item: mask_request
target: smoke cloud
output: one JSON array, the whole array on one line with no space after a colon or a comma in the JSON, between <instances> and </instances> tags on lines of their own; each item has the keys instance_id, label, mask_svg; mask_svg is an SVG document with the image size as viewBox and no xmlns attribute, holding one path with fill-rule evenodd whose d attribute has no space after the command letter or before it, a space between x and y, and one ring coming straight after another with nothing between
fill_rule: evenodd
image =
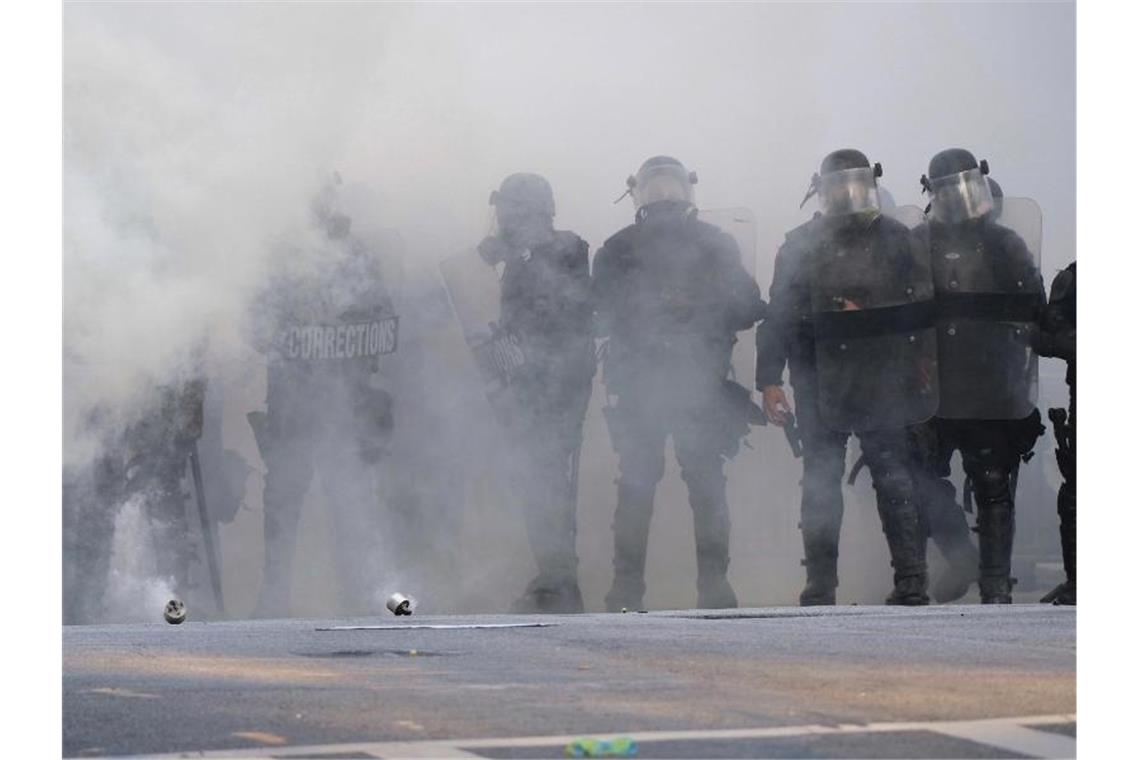
<instances>
[{"instance_id":1,"label":"smoke cloud","mask_svg":"<svg viewBox=\"0 0 1140 760\"><path fill-rule=\"evenodd\" d=\"M629 200L613 205L627 177L648 155L672 154L698 172L697 201L702 208L748 207L755 214L755 248L744 252L765 295L782 234L808 218L797 206L823 154L854 146L881 163L896 203L925 205L917 184L931 154L958 145L988 159L1007 196L1033 196L1045 211L1043 274L1047 278L1073 258L1075 243L1075 21L1073 4L756 5L746 4L335 4L68 4L64 27L64 470L89 468L114 434L153 406L157 386L207 375L219 441L251 466L236 517L219 529L230 614L250 613L261 581L261 462L245 416L265 405L265 364L252 339L257 300L275 274L306 271L321 243L311 204L334 170L343 178L339 200L356 236L381 258L400 322L399 351L383 361L379 377L393 398L396 427L379 477L386 524L368 561L378 611L393 590L417 596L424 611L503 610L534 571L524 530L497 466L498 433L438 277L439 261L474 246L489 230L488 194L509 172L528 171L546 175L555 189L558 228L574 230L596 249L633 217ZM744 604L793 603L802 580L798 530L799 470L778 429L754 427L746 447L726 469L733 520L731 577ZM598 609L610 579L616 463L600 411L605 390L597 380L584 430L579 515L581 582L588 609ZM671 451L650 537L649 606L690 606L695 599L692 522ZM319 473L304 506L293 606L297 614L333 614L353 606L336 595L335 489L323 488ZM889 568L867 477L849 488L841 554L841 601L878 602L889 588ZM133 619L129 599L151 610L159 581L129 550L149 551L134 505L106 504L118 522L105 619ZM751 385L751 332L738 335L737 380ZM1062 393L1058 369L1044 362L1043 395ZM1052 462L1039 465L1038 479L1057 482Z\"/></svg>"}]
</instances>

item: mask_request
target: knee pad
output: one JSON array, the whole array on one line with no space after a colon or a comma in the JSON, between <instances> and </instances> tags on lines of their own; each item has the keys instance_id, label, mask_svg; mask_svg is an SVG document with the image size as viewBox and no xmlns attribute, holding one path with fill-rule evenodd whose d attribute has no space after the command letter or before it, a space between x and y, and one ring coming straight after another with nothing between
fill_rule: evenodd
<instances>
[{"instance_id":1,"label":"knee pad","mask_svg":"<svg viewBox=\"0 0 1140 760\"><path fill-rule=\"evenodd\" d=\"M1010 487L1010 474L1007 469L991 465L987 465L977 472L971 475L976 499L979 505L999 503L1012 501Z\"/></svg>"},{"instance_id":2,"label":"knee pad","mask_svg":"<svg viewBox=\"0 0 1140 760\"><path fill-rule=\"evenodd\" d=\"M803 459L804 475L805 480L809 478L817 478L824 482L841 481L845 471L846 461L846 447L835 447L817 442L805 442Z\"/></svg>"},{"instance_id":3,"label":"knee pad","mask_svg":"<svg viewBox=\"0 0 1140 760\"><path fill-rule=\"evenodd\" d=\"M871 464L871 469L874 489L880 502L885 502L889 505L914 502L914 481L911 472L901 458L884 455Z\"/></svg>"},{"instance_id":4,"label":"knee pad","mask_svg":"<svg viewBox=\"0 0 1140 760\"><path fill-rule=\"evenodd\" d=\"M723 500L725 491L726 479L723 473L723 468L719 460L701 462L695 466L691 461L681 468L681 476L694 500L702 501L709 500Z\"/></svg>"},{"instance_id":5,"label":"knee pad","mask_svg":"<svg viewBox=\"0 0 1140 760\"><path fill-rule=\"evenodd\" d=\"M622 457L619 461L620 474L617 483L632 490L645 491L652 491L663 477L665 468L664 455L655 456L643 454Z\"/></svg>"}]
</instances>

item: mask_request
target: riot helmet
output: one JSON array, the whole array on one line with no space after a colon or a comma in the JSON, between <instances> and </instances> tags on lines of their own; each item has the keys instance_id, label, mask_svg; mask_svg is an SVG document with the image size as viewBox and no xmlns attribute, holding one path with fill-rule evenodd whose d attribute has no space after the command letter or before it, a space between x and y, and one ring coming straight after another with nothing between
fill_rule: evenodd
<instances>
[{"instance_id":1,"label":"riot helmet","mask_svg":"<svg viewBox=\"0 0 1140 760\"><path fill-rule=\"evenodd\" d=\"M692 205L694 201L693 185L697 184L697 174L687 170L677 159L667 156L655 156L646 160L635 175L627 179L627 193L632 195L635 205L639 210L655 203L667 201Z\"/></svg>"},{"instance_id":2,"label":"riot helmet","mask_svg":"<svg viewBox=\"0 0 1140 760\"><path fill-rule=\"evenodd\" d=\"M979 163L969 151L957 147L939 152L931 159L927 173L921 176L922 189L931 195L931 214L936 221L948 224L953 224L984 217L995 209L994 198L986 176L990 171L985 159Z\"/></svg>"},{"instance_id":3,"label":"riot helmet","mask_svg":"<svg viewBox=\"0 0 1140 760\"><path fill-rule=\"evenodd\" d=\"M821 211L825 216L836 217L879 211L880 205L877 178L883 175L880 163L871 164L862 152L852 149L841 149L828 154L823 160L818 174L814 175L804 202L814 194L819 194Z\"/></svg>"},{"instance_id":4,"label":"riot helmet","mask_svg":"<svg viewBox=\"0 0 1140 760\"><path fill-rule=\"evenodd\" d=\"M527 248L548 240L552 234L555 211L554 195L550 183L542 176L530 173L514 173L503 179L499 189L490 193L489 204L494 207L496 232L509 243Z\"/></svg>"},{"instance_id":5,"label":"riot helmet","mask_svg":"<svg viewBox=\"0 0 1140 760\"><path fill-rule=\"evenodd\" d=\"M312 204L312 212L319 228L332 240L342 240L350 236L352 219L340 209L339 189L342 185L343 181L339 172L334 171L318 193Z\"/></svg>"}]
</instances>

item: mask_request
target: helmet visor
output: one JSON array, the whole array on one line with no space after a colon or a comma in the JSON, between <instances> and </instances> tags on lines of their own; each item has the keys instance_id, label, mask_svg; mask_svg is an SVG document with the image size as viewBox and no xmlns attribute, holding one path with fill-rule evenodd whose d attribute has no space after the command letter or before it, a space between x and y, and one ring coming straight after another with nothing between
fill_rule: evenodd
<instances>
[{"instance_id":1,"label":"helmet visor","mask_svg":"<svg viewBox=\"0 0 1140 760\"><path fill-rule=\"evenodd\" d=\"M527 248L547 242L551 236L553 227L552 218L546 210L516 199L499 196L494 204L491 234L502 238L512 244Z\"/></svg>"},{"instance_id":2,"label":"helmet visor","mask_svg":"<svg viewBox=\"0 0 1140 760\"><path fill-rule=\"evenodd\" d=\"M826 173L820 177L819 197L822 212L828 216L840 216L878 210L880 206L879 196L874 171L871 167L862 167Z\"/></svg>"},{"instance_id":3,"label":"helmet visor","mask_svg":"<svg viewBox=\"0 0 1140 760\"><path fill-rule=\"evenodd\" d=\"M931 206L931 214L935 220L949 224L957 223L981 217L994 209L994 201L986 178L978 167L966 171L929 180L929 189L932 197Z\"/></svg>"},{"instance_id":4,"label":"helmet visor","mask_svg":"<svg viewBox=\"0 0 1140 760\"><path fill-rule=\"evenodd\" d=\"M693 188L688 173L683 167L674 165L653 166L638 173L635 185L631 191L636 205L639 208L661 201L681 201L693 204Z\"/></svg>"}]
</instances>

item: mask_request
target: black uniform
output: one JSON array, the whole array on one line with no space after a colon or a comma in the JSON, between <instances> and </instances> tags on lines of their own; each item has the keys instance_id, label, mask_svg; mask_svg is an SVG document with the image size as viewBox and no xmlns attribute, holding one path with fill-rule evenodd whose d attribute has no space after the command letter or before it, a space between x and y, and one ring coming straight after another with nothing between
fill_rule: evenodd
<instances>
[{"instance_id":1,"label":"black uniform","mask_svg":"<svg viewBox=\"0 0 1140 760\"><path fill-rule=\"evenodd\" d=\"M752 327L766 308L754 279L743 268L735 239L713 226L700 221L689 203L665 200L641 207L636 222L608 239L595 258L592 282L600 336L608 338L603 371L607 393L617 400L605 409L611 437L619 459L618 502L615 517L615 582L606 600L608 610L641 606L648 534L656 485L663 475L665 439L671 434L693 510L698 562L698 603L702 606L736 606L726 579L730 525L722 463L734 456L747 429L746 412L734 398L726 379L736 332Z\"/></svg>"},{"instance_id":2,"label":"black uniform","mask_svg":"<svg viewBox=\"0 0 1140 760\"><path fill-rule=\"evenodd\" d=\"M1053 409L1049 411L1058 447L1056 451L1057 461L1063 480L1058 492L1058 509L1063 562L1067 580L1048 594L1042 601L1058 604L1076 604L1076 541L1077 521L1076 517L1077 391L1076 339L1077 313L1076 261L1054 277L1041 325L1040 352L1042 356L1062 358L1067 362L1066 381L1069 387L1069 407L1067 416L1064 409Z\"/></svg>"},{"instance_id":3,"label":"black uniform","mask_svg":"<svg viewBox=\"0 0 1140 760\"><path fill-rule=\"evenodd\" d=\"M832 220L818 214L814 219L789 233L776 256L769 317L757 330L757 389L782 385L785 363L795 392L795 406L803 447L803 472L800 528L803 534L807 583L800 600L802 605L835 604L838 548L843 510L842 483L846 459L846 444L853 430L826 423L821 414L820 382L812 301L813 278L825 276L834 279L842 273L813 271L817 267L851 266L883 274L868 281L896 280L876 285L877 290L901 289L909 280L911 232L899 222L881 215L860 219ZM912 596L925 597L924 513L914 493L913 464L908 455L914 430L903 425L871 420L857 435L873 479L879 509L895 569L895 582L919 578L922 589ZM876 394L889 403L891 396L880 391L894 377L880 377L898 351L890 350L892 356L870 357L853 377L839 379L845 389L866 388L855 396L865 398ZM939 546L969 544L967 525L964 520L939 537ZM840 279L850 277L849 292L859 291L858 272L849 272ZM824 255L831 251L850 250L850 256ZM903 407L906 401L899 397L892 406Z\"/></svg>"},{"instance_id":4,"label":"black uniform","mask_svg":"<svg viewBox=\"0 0 1140 760\"><path fill-rule=\"evenodd\" d=\"M589 295L588 244L572 232L555 230L548 242L530 247L525 255L517 251L506 258L501 281L500 328L518 341L526 360L512 375L513 404L507 421L515 449L511 458L512 491L523 500L526 526L539 574L531 583L526 595L543 611L552 605L559 611L582 611L577 586L576 519L577 456L580 451L583 421L589 401L596 366Z\"/></svg>"},{"instance_id":5,"label":"black uniform","mask_svg":"<svg viewBox=\"0 0 1140 760\"><path fill-rule=\"evenodd\" d=\"M185 594L194 547L190 540L186 493L182 486L191 451L202 434L205 380L195 379L158 388L156 404L141 419L126 430L126 495L137 494L142 496L153 535L158 575L172 581L176 595Z\"/></svg>"},{"instance_id":6,"label":"black uniform","mask_svg":"<svg viewBox=\"0 0 1140 760\"><path fill-rule=\"evenodd\" d=\"M951 341L949 329L963 330L995 320L999 323L1010 320L1009 314L994 313L993 305L979 302L959 284L973 279L972 292L1005 293L1003 309L1038 313L1045 300L1039 271L1023 240L1015 232L997 223L991 215L951 225L931 222L932 261L940 321L939 356L942 407L923 435L932 442L923 476L923 496L931 502L952 500L954 490L948 479L953 451L961 451L963 466L973 486L978 509L977 527L980 547L979 585L983 603L1009 603L1012 586L1010 567L1014 529L1014 492L1019 459L1030 451L1042 431L1039 414L1033 409L1022 419L950 418L945 412L952 398L965 405L978 398L978 407L1018 408L1031 396L1024 371L1024 354L1006 354L1001 331L977 331L978 341ZM953 367L985 361L986 375L950 371ZM958 320L958 328L945 328L947 320ZM966 360L955 352L969 353Z\"/></svg>"},{"instance_id":7,"label":"black uniform","mask_svg":"<svg viewBox=\"0 0 1140 760\"><path fill-rule=\"evenodd\" d=\"M123 499L125 488L125 460L121 437L105 433L105 413L97 410L89 414L87 433L95 437L99 452L92 461L64 466L62 488L63 512L63 624L87 624L97 622L101 619L113 545L116 512Z\"/></svg>"},{"instance_id":8,"label":"black uniform","mask_svg":"<svg viewBox=\"0 0 1140 760\"><path fill-rule=\"evenodd\" d=\"M92 623L102 619L113 549L116 518L125 504L138 504L150 530L155 577L167 584L171 593L184 599L190 590L191 566L197 554L189 519L191 507L186 498L191 495L186 477L189 457L202 433L205 380L196 378L150 388L140 409L126 426L116 422L108 410L100 407L88 415L88 433L98 444L98 455L81 466L66 466L63 479L64 611L65 623Z\"/></svg>"},{"instance_id":9,"label":"black uniform","mask_svg":"<svg viewBox=\"0 0 1140 760\"><path fill-rule=\"evenodd\" d=\"M287 614L300 511L313 476L318 472L328 507L332 510L337 566L349 608L364 612L374 609L376 586L381 570L378 546L380 507L374 468L382 456L393 424L390 394L373 384L380 355L395 351L398 325L378 260L354 238L330 234L312 272L278 275L261 298L258 317L268 336L267 411L249 415L266 468L264 495L265 566L258 614Z\"/></svg>"}]
</instances>

